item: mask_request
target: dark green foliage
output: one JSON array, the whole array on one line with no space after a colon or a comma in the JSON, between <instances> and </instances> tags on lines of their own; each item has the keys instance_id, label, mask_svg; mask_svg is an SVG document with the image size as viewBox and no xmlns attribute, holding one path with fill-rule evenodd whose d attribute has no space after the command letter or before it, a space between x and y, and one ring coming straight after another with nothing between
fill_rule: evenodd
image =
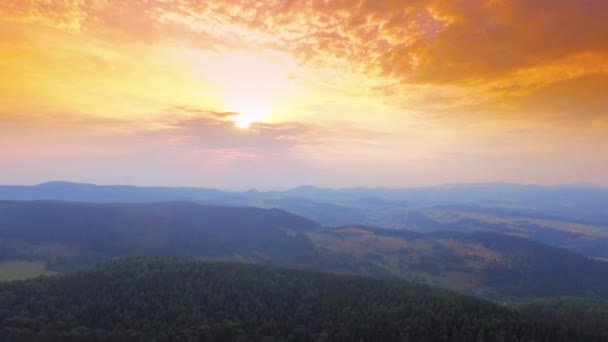
<instances>
[{"instance_id":1,"label":"dark green foliage","mask_svg":"<svg viewBox=\"0 0 608 342\"><path fill-rule=\"evenodd\" d=\"M132 258L105 263L89 271L0 285L0 341L69 341L85 340L108 341L548 341L601 341L593 338L594 331L583 331L574 327L563 329L555 325L533 321L493 304L472 298L410 285L399 281L313 273L240 264L190 262L179 259L160 259Z\"/></svg>"},{"instance_id":2,"label":"dark green foliage","mask_svg":"<svg viewBox=\"0 0 608 342\"><path fill-rule=\"evenodd\" d=\"M576 327L585 331L592 331L601 336L603 340L608 341L608 302L586 298L564 297L556 297L554 298L544 298L528 300L517 304L516 308L520 311L532 317L541 317L546 320L565 327Z\"/></svg>"},{"instance_id":3,"label":"dark green foliage","mask_svg":"<svg viewBox=\"0 0 608 342\"><path fill-rule=\"evenodd\" d=\"M552 296L569 295L608 298L608 263L592 260L586 257L558 248L545 246L535 242L512 237L489 233L468 234L463 237L473 239L492 249L503 252L506 259L491 266L485 271L484 277L487 284L505 293L516 296Z\"/></svg>"}]
</instances>

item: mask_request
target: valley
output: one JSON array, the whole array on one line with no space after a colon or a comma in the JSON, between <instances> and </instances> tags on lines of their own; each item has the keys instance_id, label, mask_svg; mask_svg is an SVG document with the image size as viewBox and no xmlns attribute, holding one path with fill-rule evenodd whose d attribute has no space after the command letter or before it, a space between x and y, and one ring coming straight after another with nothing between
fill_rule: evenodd
<instances>
[{"instance_id":1,"label":"valley","mask_svg":"<svg viewBox=\"0 0 608 342\"><path fill-rule=\"evenodd\" d=\"M336 273L394 277L489 298L516 298L554 296L581 296L593 298L608 298L608 264L567 250L548 246L519 237L486 232L435 231L426 233L352 225L336 227L322 226L311 220L277 209L208 206L187 202L123 204L113 203L82 203L51 201L0 201L0 261L29 268L33 265L47 265L37 273L71 271L86 268L100 262L116 258L134 256L166 256L243 262Z\"/></svg>"}]
</instances>

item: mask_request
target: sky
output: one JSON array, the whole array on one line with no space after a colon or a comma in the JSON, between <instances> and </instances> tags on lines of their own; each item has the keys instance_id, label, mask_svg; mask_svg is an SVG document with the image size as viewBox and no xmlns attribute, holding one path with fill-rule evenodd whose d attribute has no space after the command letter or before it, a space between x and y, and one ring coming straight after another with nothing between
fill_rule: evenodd
<instances>
[{"instance_id":1,"label":"sky","mask_svg":"<svg viewBox=\"0 0 608 342\"><path fill-rule=\"evenodd\" d=\"M122 184L275 189L307 184L335 187L362 186L396 187L465 182L510 182L547 184L577 182L608 183L608 0L308 0L253 1L249 0L0 0L0 184L33 184L54 179L105 184Z\"/></svg>"}]
</instances>

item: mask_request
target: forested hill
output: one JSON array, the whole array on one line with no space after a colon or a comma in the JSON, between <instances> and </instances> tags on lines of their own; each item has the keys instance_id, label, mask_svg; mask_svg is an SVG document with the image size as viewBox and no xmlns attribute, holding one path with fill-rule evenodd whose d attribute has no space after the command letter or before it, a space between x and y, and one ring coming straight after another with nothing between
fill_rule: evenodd
<instances>
[{"instance_id":1,"label":"forested hill","mask_svg":"<svg viewBox=\"0 0 608 342\"><path fill-rule=\"evenodd\" d=\"M107 341L521 341L553 342L602 341L595 331L584 331L575 327L564 329L558 323L534 320L491 303L455 294L409 285L400 281L314 273L241 264L195 262L178 259L132 258L105 263L91 270L38 279L0 284L0 341L80 341L84 340Z\"/></svg>"},{"instance_id":2,"label":"forested hill","mask_svg":"<svg viewBox=\"0 0 608 342\"><path fill-rule=\"evenodd\" d=\"M0 201L0 240L27 242L29 244L43 242L79 250L75 251L60 251L56 259L76 253L82 261L97 261L118 256L137 256L225 257L266 248L272 249L279 241L288 249L291 245L291 240L285 230L303 231L318 226L315 222L279 209L264 209L245 207L206 206L188 202L177 202L134 204L109 203L104 204L46 201L16 202ZM12 248L9 244L3 252L16 254L27 249L19 245Z\"/></svg>"}]
</instances>

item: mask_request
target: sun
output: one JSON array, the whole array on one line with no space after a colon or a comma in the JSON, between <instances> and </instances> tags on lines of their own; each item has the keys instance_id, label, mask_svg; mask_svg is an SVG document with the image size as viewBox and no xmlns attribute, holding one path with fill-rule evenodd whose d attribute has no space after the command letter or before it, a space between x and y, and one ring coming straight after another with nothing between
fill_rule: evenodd
<instances>
[{"instance_id":1,"label":"sun","mask_svg":"<svg viewBox=\"0 0 608 342\"><path fill-rule=\"evenodd\" d=\"M229 104L229 109L236 114L232 116L229 119L234 122L235 127L246 130L250 128L252 124L256 123L263 122L269 113L269 109L268 102L261 96L255 96L256 94L241 92L240 94L233 96Z\"/></svg>"},{"instance_id":2,"label":"sun","mask_svg":"<svg viewBox=\"0 0 608 342\"><path fill-rule=\"evenodd\" d=\"M237 117L233 119L234 123L234 126L240 129L241 129L245 130L250 128L252 122L244 118L238 117Z\"/></svg>"}]
</instances>

